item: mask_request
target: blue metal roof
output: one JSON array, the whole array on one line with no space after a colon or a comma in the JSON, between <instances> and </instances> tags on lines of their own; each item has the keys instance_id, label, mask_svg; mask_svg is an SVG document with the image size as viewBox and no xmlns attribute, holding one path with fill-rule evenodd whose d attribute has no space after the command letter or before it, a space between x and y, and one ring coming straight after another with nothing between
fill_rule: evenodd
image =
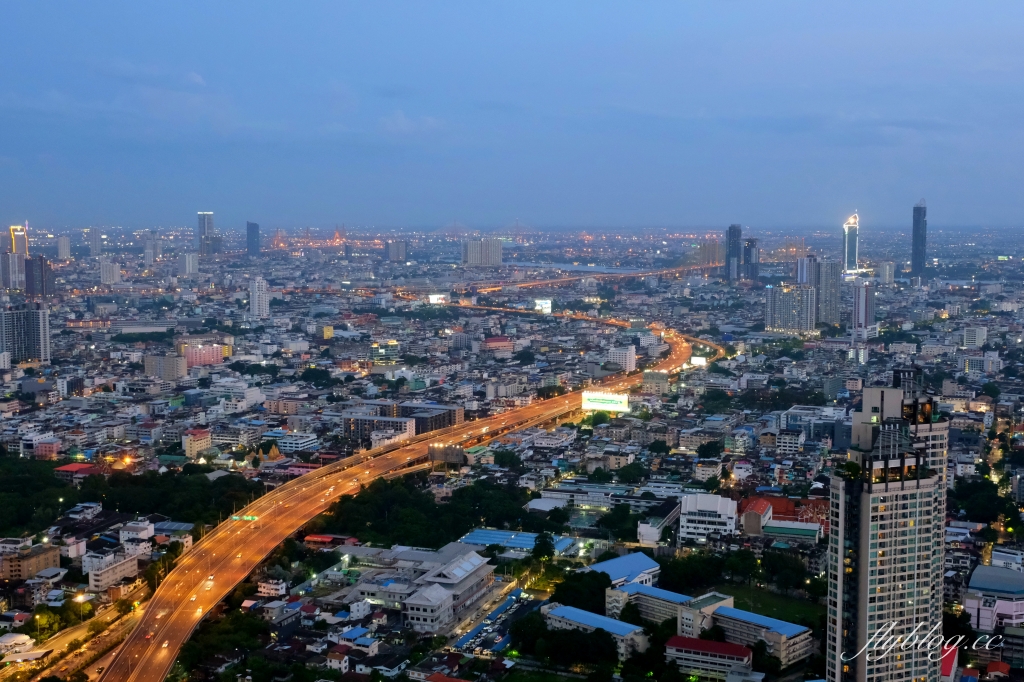
<instances>
[{"instance_id":1,"label":"blue metal roof","mask_svg":"<svg viewBox=\"0 0 1024 682\"><path fill-rule=\"evenodd\" d=\"M624 579L628 582L631 582L644 572L653 569L659 568L659 564L654 560L645 554L637 552L606 561L593 564L587 569L608 574L613 583Z\"/></svg>"},{"instance_id":2,"label":"blue metal roof","mask_svg":"<svg viewBox=\"0 0 1024 682\"><path fill-rule=\"evenodd\" d=\"M721 616L751 623L761 626L786 637L794 637L810 629L809 628L777 619L750 612L729 607L720 607L714 611L716 616Z\"/></svg>"},{"instance_id":3,"label":"blue metal roof","mask_svg":"<svg viewBox=\"0 0 1024 682\"><path fill-rule=\"evenodd\" d=\"M583 610L575 607L565 606L559 606L549 611L550 614L578 624L597 629L602 629L614 635L625 636L643 628L638 626Z\"/></svg>"},{"instance_id":4,"label":"blue metal roof","mask_svg":"<svg viewBox=\"0 0 1024 682\"><path fill-rule=\"evenodd\" d=\"M681 604L692 600L692 597L673 592L639 583L629 583L617 589L630 594L642 594L674 603Z\"/></svg>"},{"instance_id":5,"label":"blue metal roof","mask_svg":"<svg viewBox=\"0 0 1024 682\"><path fill-rule=\"evenodd\" d=\"M462 537L459 542L470 544L486 546L496 544L508 549L527 551L531 551L535 544L538 534L533 533L509 531L486 528L477 528ZM573 545L574 539L566 536L554 535L552 537L556 554L562 554Z\"/></svg>"}]
</instances>

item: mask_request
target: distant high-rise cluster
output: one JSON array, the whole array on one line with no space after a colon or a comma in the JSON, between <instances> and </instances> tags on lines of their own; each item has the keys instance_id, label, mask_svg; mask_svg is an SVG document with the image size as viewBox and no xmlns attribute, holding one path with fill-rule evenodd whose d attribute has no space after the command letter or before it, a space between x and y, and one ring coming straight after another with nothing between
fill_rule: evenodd
<instances>
[{"instance_id":1,"label":"distant high-rise cluster","mask_svg":"<svg viewBox=\"0 0 1024 682\"><path fill-rule=\"evenodd\" d=\"M859 242L859 216L855 213L843 224L843 245L842 249L843 266L844 272L853 272L858 270Z\"/></svg>"},{"instance_id":2,"label":"distant high-rise cluster","mask_svg":"<svg viewBox=\"0 0 1024 682\"><path fill-rule=\"evenodd\" d=\"M816 293L815 297L816 301L815 324L824 324L835 325L840 323L840 297L842 274L842 264L837 261L819 261L813 254L797 259L797 283L813 287Z\"/></svg>"},{"instance_id":3,"label":"distant high-rise cluster","mask_svg":"<svg viewBox=\"0 0 1024 682\"><path fill-rule=\"evenodd\" d=\"M66 261L71 259L70 237L66 236L61 236L57 238L57 259Z\"/></svg>"},{"instance_id":4,"label":"distant high-rise cluster","mask_svg":"<svg viewBox=\"0 0 1024 682\"><path fill-rule=\"evenodd\" d=\"M463 242L463 254L462 263L469 266L496 266L502 264L502 243L501 239L484 238L482 239L472 239Z\"/></svg>"},{"instance_id":5,"label":"distant high-rise cluster","mask_svg":"<svg viewBox=\"0 0 1024 682\"><path fill-rule=\"evenodd\" d=\"M260 227L258 223L252 222L246 222L246 236L247 254L251 259L259 256L261 251L260 232Z\"/></svg>"},{"instance_id":6,"label":"distant high-rise cluster","mask_svg":"<svg viewBox=\"0 0 1024 682\"><path fill-rule=\"evenodd\" d=\"M742 226L738 224L733 224L728 227L726 232L724 262L725 266L725 274L730 283L743 279L756 281L760 273L760 254L757 238L742 239ZM712 264L721 260L717 257L711 260L705 261L702 257L702 264Z\"/></svg>"},{"instance_id":7,"label":"distant high-rise cluster","mask_svg":"<svg viewBox=\"0 0 1024 682\"><path fill-rule=\"evenodd\" d=\"M267 282L261 277L257 277L250 283L250 314L255 318L262 319L270 316L270 297Z\"/></svg>"},{"instance_id":8,"label":"distant high-rise cluster","mask_svg":"<svg viewBox=\"0 0 1024 682\"><path fill-rule=\"evenodd\" d=\"M911 276L922 276L926 265L927 227L927 207L923 198L913 209L911 272Z\"/></svg>"}]
</instances>

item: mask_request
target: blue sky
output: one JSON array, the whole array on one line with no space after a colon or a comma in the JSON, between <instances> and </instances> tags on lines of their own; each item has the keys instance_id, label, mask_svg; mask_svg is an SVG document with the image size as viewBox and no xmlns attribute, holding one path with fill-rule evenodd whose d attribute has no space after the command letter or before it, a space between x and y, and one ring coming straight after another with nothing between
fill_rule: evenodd
<instances>
[{"instance_id":1,"label":"blue sky","mask_svg":"<svg viewBox=\"0 0 1024 682\"><path fill-rule=\"evenodd\" d=\"M513 224L574 227L721 226L734 222L768 228L837 226L856 209L864 226L909 226L912 204L925 196L932 226L1020 226L1024 140L1024 5L1019 3L885 2L554 2L476 3L465 2L219 2L211 3L8 3L0 12L0 220L57 228L100 224L142 227L192 224L197 210L213 210L220 228L241 228L248 218L270 227L354 225L428 227L457 222L485 229Z\"/></svg>"}]
</instances>

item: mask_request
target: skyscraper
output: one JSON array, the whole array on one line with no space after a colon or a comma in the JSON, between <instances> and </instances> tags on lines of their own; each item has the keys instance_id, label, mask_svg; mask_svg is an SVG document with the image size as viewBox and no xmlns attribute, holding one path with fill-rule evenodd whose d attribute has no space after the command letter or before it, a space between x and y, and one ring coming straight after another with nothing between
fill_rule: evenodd
<instances>
[{"instance_id":1,"label":"skyscraper","mask_svg":"<svg viewBox=\"0 0 1024 682\"><path fill-rule=\"evenodd\" d=\"M470 266L497 266L502 264L502 243L501 239L484 238L482 239L471 239L463 242L463 264Z\"/></svg>"},{"instance_id":2,"label":"skyscraper","mask_svg":"<svg viewBox=\"0 0 1024 682\"><path fill-rule=\"evenodd\" d=\"M48 260L41 255L25 260L25 286L26 294L31 297L42 298L52 296L54 292L54 280L53 273Z\"/></svg>"},{"instance_id":3,"label":"skyscraper","mask_svg":"<svg viewBox=\"0 0 1024 682\"><path fill-rule=\"evenodd\" d=\"M386 243L385 252L386 261L395 262L404 262L407 260L408 246L408 241L404 240L393 240Z\"/></svg>"},{"instance_id":4,"label":"skyscraper","mask_svg":"<svg viewBox=\"0 0 1024 682\"><path fill-rule=\"evenodd\" d=\"M102 231L98 228L93 227L88 229L88 241L91 257L99 257L102 253Z\"/></svg>"},{"instance_id":5,"label":"skyscraper","mask_svg":"<svg viewBox=\"0 0 1024 682\"><path fill-rule=\"evenodd\" d=\"M738 224L733 224L728 227L726 234L726 276L729 281L735 281L739 279L742 273L741 271L743 251L742 240L742 226Z\"/></svg>"},{"instance_id":6,"label":"skyscraper","mask_svg":"<svg viewBox=\"0 0 1024 682\"><path fill-rule=\"evenodd\" d=\"M842 255L844 272L852 272L858 270L859 228L859 218L858 214L854 214L843 224L843 248Z\"/></svg>"},{"instance_id":7,"label":"skyscraper","mask_svg":"<svg viewBox=\"0 0 1024 682\"><path fill-rule=\"evenodd\" d=\"M815 330L816 293L814 287L805 284L772 286L766 286L765 327L767 331L807 332Z\"/></svg>"},{"instance_id":8,"label":"skyscraper","mask_svg":"<svg viewBox=\"0 0 1024 682\"><path fill-rule=\"evenodd\" d=\"M0 255L0 279L4 288L15 290L21 290L25 288L25 255L22 253L4 253Z\"/></svg>"},{"instance_id":9,"label":"skyscraper","mask_svg":"<svg viewBox=\"0 0 1024 682\"><path fill-rule=\"evenodd\" d=\"M817 288L819 281L819 263L813 253L797 259L797 278L796 280L798 284L806 284Z\"/></svg>"},{"instance_id":10,"label":"skyscraper","mask_svg":"<svg viewBox=\"0 0 1024 682\"><path fill-rule=\"evenodd\" d=\"M875 288L868 282L857 282L853 288L853 307L851 325L851 333L856 340L864 340L878 337L878 327L875 321Z\"/></svg>"},{"instance_id":11,"label":"skyscraper","mask_svg":"<svg viewBox=\"0 0 1024 682\"><path fill-rule=\"evenodd\" d=\"M17 225L10 226L11 252L21 254L27 258L29 254L28 245L27 222L25 226Z\"/></svg>"},{"instance_id":12,"label":"skyscraper","mask_svg":"<svg viewBox=\"0 0 1024 682\"><path fill-rule=\"evenodd\" d=\"M744 245L743 253L744 273L744 277L749 280L757 282L759 275L759 254L758 239L754 238L746 238Z\"/></svg>"},{"instance_id":13,"label":"skyscraper","mask_svg":"<svg viewBox=\"0 0 1024 682\"><path fill-rule=\"evenodd\" d=\"M247 254L250 258L259 257L261 248L260 237L260 228L259 224L252 222L246 222L247 250Z\"/></svg>"},{"instance_id":14,"label":"skyscraper","mask_svg":"<svg viewBox=\"0 0 1024 682\"><path fill-rule=\"evenodd\" d=\"M930 398L922 395L919 368L895 370L892 388L865 388L861 409L854 412L849 462L831 477L831 527L828 556L829 600L826 643L826 679L833 682L937 681L940 662L928 659L931 651L918 646L881 649L858 655L876 637L907 638L916 631L919 640L942 633L942 622L946 459L949 425Z\"/></svg>"},{"instance_id":15,"label":"skyscraper","mask_svg":"<svg viewBox=\"0 0 1024 682\"><path fill-rule=\"evenodd\" d=\"M8 352L12 363L32 361L50 362L50 339L48 309L42 304L26 304L16 308L12 307L0 310L0 353Z\"/></svg>"},{"instance_id":16,"label":"skyscraper","mask_svg":"<svg viewBox=\"0 0 1024 682\"><path fill-rule=\"evenodd\" d=\"M196 237L196 247L200 256L207 256L214 253L214 239L216 234L214 226L213 212L198 212L198 225Z\"/></svg>"},{"instance_id":17,"label":"skyscraper","mask_svg":"<svg viewBox=\"0 0 1024 682\"><path fill-rule=\"evenodd\" d=\"M923 198L913 209L912 249L911 266L911 276L919 276L923 274L926 264L927 220L927 211L925 201Z\"/></svg>"},{"instance_id":18,"label":"skyscraper","mask_svg":"<svg viewBox=\"0 0 1024 682\"><path fill-rule=\"evenodd\" d=\"M720 265L723 261L721 250L721 244L718 239L704 239L698 245L698 260L700 265L705 266L715 266Z\"/></svg>"},{"instance_id":19,"label":"skyscraper","mask_svg":"<svg viewBox=\"0 0 1024 682\"><path fill-rule=\"evenodd\" d=\"M57 242L58 260L71 260L70 240L69 236L59 236Z\"/></svg>"},{"instance_id":20,"label":"skyscraper","mask_svg":"<svg viewBox=\"0 0 1024 682\"><path fill-rule=\"evenodd\" d=\"M250 314L255 318L262 319L270 316L270 309L269 305L270 299L267 282L261 277L257 277L250 283Z\"/></svg>"},{"instance_id":21,"label":"skyscraper","mask_svg":"<svg viewBox=\"0 0 1024 682\"><path fill-rule=\"evenodd\" d=\"M817 299L817 322L822 324L837 325L841 322L840 311L840 301L842 274L842 265L839 261L831 260L818 262Z\"/></svg>"},{"instance_id":22,"label":"skyscraper","mask_svg":"<svg viewBox=\"0 0 1024 682\"><path fill-rule=\"evenodd\" d=\"M199 270L199 258L197 253L182 253L179 257L179 276L187 278L198 274Z\"/></svg>"}]
</instances>

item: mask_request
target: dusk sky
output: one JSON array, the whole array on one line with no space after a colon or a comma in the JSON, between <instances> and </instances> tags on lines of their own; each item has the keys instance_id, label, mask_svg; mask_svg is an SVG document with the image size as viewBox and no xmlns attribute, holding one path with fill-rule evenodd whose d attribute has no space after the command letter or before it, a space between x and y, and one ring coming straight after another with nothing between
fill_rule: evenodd
<instances>
[{"instance_id":1,"label":"dusk sky","mask_svg":"<svg viewBox=\"0 0 1024 682\"><path fill-rule=\"evenodd\" d=\"M7 3L0 14L0 220L57 229L97 224L142 227L194 224L196 210L215 211L220 229L241 229L248 218L271 229L326 226L439 227L452 222L486 230L520 222L533 227L721 227L733 222L760 228L835 227L857 209L865 226L909 227L913 203L926 197L932 226L1021 226L1024 167L1024 7L1021 3L885 2L863 3L622 2L407 3L377 2Z\"/></svg>"}]
</instances>

